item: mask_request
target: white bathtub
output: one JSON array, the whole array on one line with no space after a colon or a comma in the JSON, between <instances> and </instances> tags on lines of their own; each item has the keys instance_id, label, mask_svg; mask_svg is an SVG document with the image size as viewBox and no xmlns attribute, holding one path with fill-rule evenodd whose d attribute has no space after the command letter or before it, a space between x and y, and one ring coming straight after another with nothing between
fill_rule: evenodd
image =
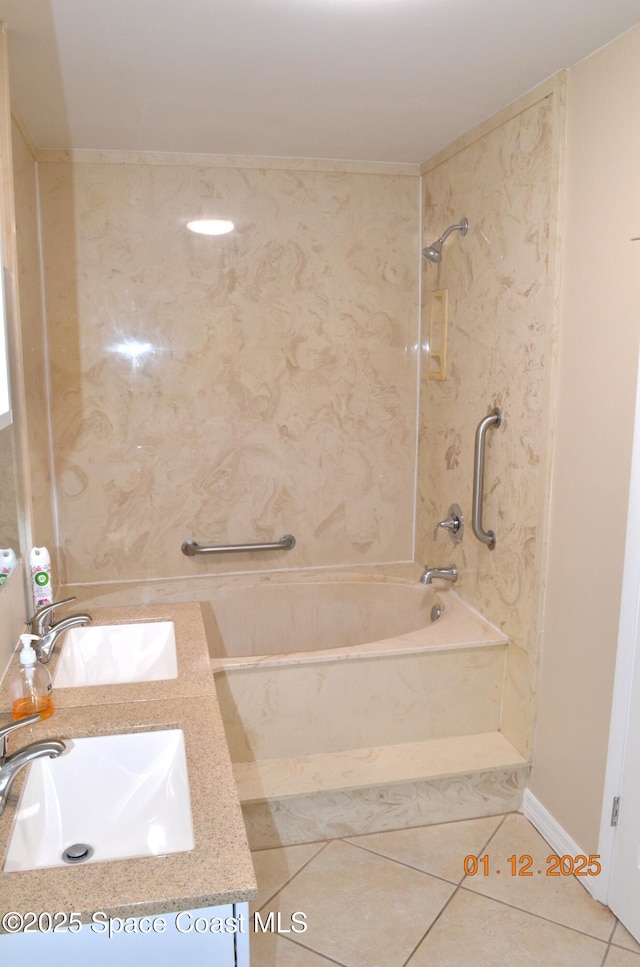
<instances>
[{"instance_id":1,"label":"white bathtub","mask_svg":"<svg viewBox=\"0 0 640 967\"><path fill-rule=\"evenodd\" d=\"M254 849L494 813L519 807L523 777L509 766L516 750L506 747L499 728L507 642L502 633L464 603L454 591L392 580L336 581L262 584L212 590L205 605L215 680L248 834ZM430 616L435 605L441 613L435 621Z\"/></svg>"},{"instance_id":2,"label":"white bathtub","mask_svg":"<svg viewBox=\"0 0 640 967\"><path fill-rule=\"evenodd\" d=\"M234 762L331 753L348 749L412 742L444 736L489 732L498 729L506 638L451 591L415 584L355 581L281 584L215 590L210 597L215 626L209 636L213 654L212 663L232 757ZM434 604L442 610L438 620L430 620Z\"/></svg>"},{"instance_id":3,"label":"white bathtub","mask_svg":"<svg viewBox=\"0 0 640 967\"><path fill-rule=\"evenodd\" d=\"M208 628L213 670L251 665L333 661L412 652L458 649L506 640L501 633L448 588L437 590L431 586L374 581L286 583L214 590L210 600L213 616Z\"/></svg>"}]
</instances>

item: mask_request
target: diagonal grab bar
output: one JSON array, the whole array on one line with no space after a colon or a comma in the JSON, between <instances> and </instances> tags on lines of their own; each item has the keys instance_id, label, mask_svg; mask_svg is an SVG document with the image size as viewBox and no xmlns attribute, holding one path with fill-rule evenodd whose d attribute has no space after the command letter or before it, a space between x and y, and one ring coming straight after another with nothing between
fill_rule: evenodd
<instances>
[{"instance_id":1,"label":"diagonal grab bar","mask_svg":"<svg viewBox=\"0 0 640 967\"><path fill-rule=\"evenodd\" d=\"M292 549L296 543L295 536L288 534L281 537L279 541L270 543L262 543L231 545L207 546L201 546L196 542L192 540L186 540L181 547L182 552L187 556L194 556L198 554L228 553L233 552L242 552L260 550L276 550L280 549L287 550Z\"/></svg>"},{"instance_id":2,"label":"diagonal grab bar","mask_svg":"<svg viewBox=\"0 0 640 967\"><path fill-rule=\"evenodd\" d=\"M490 550L494 550L496 543L496 536L492 530L484 531L482 523L482 512L484 481L485 436L487 430L490 426L499 427L502 421L502 417L500 409L496 407L491 413L482 419L477 428L475 440L474 471L472 513L472 523L473 531L478 540L486 544Z\"/></svg>"}]
</instances>

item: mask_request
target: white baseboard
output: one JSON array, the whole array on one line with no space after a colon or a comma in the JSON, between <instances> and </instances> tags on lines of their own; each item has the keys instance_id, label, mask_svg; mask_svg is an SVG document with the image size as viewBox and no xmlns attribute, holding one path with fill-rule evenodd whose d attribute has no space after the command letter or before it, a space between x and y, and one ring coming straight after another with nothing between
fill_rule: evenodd
<instances>
[{"instance_id":1,"label":"white baseboard","mask_svg":"<svg viewBox=\"0 0 640 967\"><path fill-rule=\"evenodd\" d=\"M578 855L584 855L584 852L551 814L530 791L525 789L523 799L522 811L525 816L549 844L556 854L560 856L567 855L574 857ZM603 876L586 875L576 878L594 898L601 902L606 903L607 886Z\"/></svg>"}]
</instances>

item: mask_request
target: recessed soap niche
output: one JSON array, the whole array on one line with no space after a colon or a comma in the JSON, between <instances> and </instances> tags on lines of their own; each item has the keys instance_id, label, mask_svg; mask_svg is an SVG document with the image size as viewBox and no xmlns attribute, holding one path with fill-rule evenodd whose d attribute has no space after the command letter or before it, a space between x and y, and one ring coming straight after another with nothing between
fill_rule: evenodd
<instances>
[{"instance_id":1,"label":"recessed soap niche","mask_svg":"<svg viewBox=\"0 0 640 967\"><path fill-rule=\"evenodd\" d=\"M448 289L432 291L429 301L429 344L428 367L428 380L446 380L446 359L448 312Z\"/></svg>"}]
</instances>

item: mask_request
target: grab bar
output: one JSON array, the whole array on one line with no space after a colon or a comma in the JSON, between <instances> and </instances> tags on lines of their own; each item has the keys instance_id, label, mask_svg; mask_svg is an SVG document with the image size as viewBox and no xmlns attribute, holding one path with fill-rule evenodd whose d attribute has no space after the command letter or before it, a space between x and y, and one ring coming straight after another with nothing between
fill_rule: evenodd
<instances>
[{"instance_id":1,"label":"grab bar","mask_svg":"<svg viewBox=\"0 0 640 967\"><path fill-rule=\"evenodd\" d=\"M485 435L489 426L499 427L502 421L501 410L496 407L491 413L481 420L476 431L474 463L472 520L473 531L478 540L486 544L490 550L494 550L496 543L496 536L492 530L484 531L482 523L482 513L484 477Z\"/></svg>"},{"instance_id":2,"label":"grab bar","mask_svg":"<svg viewBox=\"0 0 640 967\"><path fill-rule=\"evenodd\" d=\"M209 546L201 546L196 542L192 540L188 540L183 543L181 549L186 556L194 556L200 554L205 554L239 552L243 552L259 550L276 550L281 549L288 550L293 548L296 543L295 536L288 534L281 537L279 541L271 543L262 543L231 545Z\"/></svg>"}]
</instances>

